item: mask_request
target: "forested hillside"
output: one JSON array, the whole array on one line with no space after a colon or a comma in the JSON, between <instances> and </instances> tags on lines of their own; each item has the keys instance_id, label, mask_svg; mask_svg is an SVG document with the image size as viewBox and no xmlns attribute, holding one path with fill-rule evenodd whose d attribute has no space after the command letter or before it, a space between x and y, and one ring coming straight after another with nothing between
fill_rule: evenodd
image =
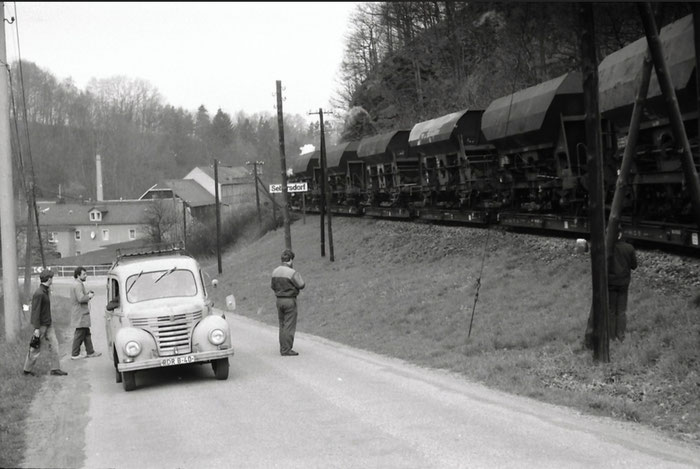
<instances>
[{"instance_id":1,"label":"forested hillside","mask_svg":"<svg viewBox=\"0 0 700 469\"><path fill-rule=\"evenodd\" d=\"M343 137L351 141L369 134L409 128L415 123L465 109L484 109L491 101L579 68L579 15L576 2L373 2L360 5L352 20L341 72L343 85L336 98L338 105L355 109L354 118L346 127ZM594 9L599 60L644 35L636 3L595 3ZM665 2L657 5L657 23L660 27L692 12L689 3Z\"/></svg>"},{"instance_id":2,"label":"forested hillside","mask_svg":"<svg viewBox=\"0 0 700 469\"><path fill-rule=\"evenodd\" d=\"M578 68L578 13L575 3L443 2L371 2L359 4L348 25L347 39L334 106L337 119L346 123L326 130L341 135L327 135L327 145L391 130L408 129L415 123L467 108L483 109L494 99ZM263 115L200 108L196 111L176 108L164 101L156 86L137 78L121 76L94 79L82 90L69 80L59 81L51 72L34 63L11 64L13 141L16 166L15 179L28 178L34 168L38 196L56 197L59 193L68 200L95 198L95 154L101 154L105 199L136 198L161 178L180 178L197 165L211 165L216 158L224 165L242 165L251 160L264 161L264 182L280 182L277 116L271 112ZM635 3L595 3L599 58L644 35ZM284 115L286 152L289 157L298 156L300 147L320 142L318 123L310 124L300 115ZM658 3L659 26L690 13L689 3ZM16 184L19 191L28 186Z\"/></svg>"},{"instance_id":3,"label":"forested hillside","mask_svg":"<svg viewBox=\"0 0 700 469\"><path fill-rule=\"evenodd\" d=\"M232 116L220 109L213 114L202 105L195 113L165 103L156 87L140 79L121 76L91 80L85 90L78 89L70 80L60 82L52 73L31 62L12 65L12 136L16 167L17 189L25 186L18 181L22 174L28 179L33 165L38 197L55 198L59 193L68 200L95 198L95 155L99 154L102 160L104 195L105 199L136 198L160 179L182 177L196 166L213 164L215 158L225 165L243 166L249 160L265 161L263 180L276 183L280 178L277 115L250 115L240 112ZM319 141L317 125L309 125L300 115L285 115L285 143L289 155L298 155L300 146Z\"/></svg>"}]
</instances>

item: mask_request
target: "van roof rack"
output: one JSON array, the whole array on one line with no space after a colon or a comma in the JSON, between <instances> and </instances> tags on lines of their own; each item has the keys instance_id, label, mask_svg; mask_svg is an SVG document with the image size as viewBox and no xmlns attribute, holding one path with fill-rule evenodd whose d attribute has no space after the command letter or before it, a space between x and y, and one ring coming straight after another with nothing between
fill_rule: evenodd
<instances>
[{"instance_id":1,"label":"van roof rack","mask_svg":"<svg viewBox=\"0 0 700 469\"><path fill-rule=\"evenodd\" d=\"M117 261L128 257L151 256L170 254L183 254L187 255L189 254L185 251L184 242L177 242L175 243L157 243L134 248L121 248L116 250Z\"/></svg>"}]
</instances>

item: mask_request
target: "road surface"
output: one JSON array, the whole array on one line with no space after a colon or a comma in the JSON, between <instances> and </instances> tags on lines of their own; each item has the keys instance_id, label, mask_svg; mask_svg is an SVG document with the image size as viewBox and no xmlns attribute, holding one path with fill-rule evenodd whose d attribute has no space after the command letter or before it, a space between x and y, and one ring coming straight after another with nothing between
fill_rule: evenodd
<instances>
[{"instance_id":1,"label":"road surface","mask_svg":"<svg viewBox=\"0 0 700 469\"><path fill-rule=\"evenodd\" d=\"M227 312L236 350L228 381L216 381L209 365L164 368L137 374L137 390L128 393L114 380L114 370L105 346L104 318L104 279L87 279L98 295L92 302L92 339L103 357L74 361L69 360L70 344L62 340L62 365L70 374L63 378L48 376L32 407L27 432L28 446L22 467L129 468L209 468L216 467L265 468L573 468L610 467L649 468L700 467L700 450L665 438L639 426L579 414L575 411L501 393L441 371L429 370L298 332L295 345L300 357L279 356L276 328ZM65 279L54 283L55 295L66 291Z\"/></svg>"}]
</instances>

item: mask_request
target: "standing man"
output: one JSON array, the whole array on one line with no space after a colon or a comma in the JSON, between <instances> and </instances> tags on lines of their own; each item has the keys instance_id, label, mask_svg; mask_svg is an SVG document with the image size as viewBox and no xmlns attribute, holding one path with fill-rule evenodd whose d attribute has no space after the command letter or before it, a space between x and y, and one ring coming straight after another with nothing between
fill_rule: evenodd
<instances>
[{"instance_id":1,"label":"standing man","mask_svg":"<svg viewBox=\"0 0 700 469\"><path fill-rule=\"evenodd\" d=\"M71 317L71 322L75 329L74 337L72 347L71 359L76 359L97 357L101 356L101 352L95 352L91 338L90 328L91 324L89 305L89 301L94 297L94 291L86 291L85 284L87 276L87 272L84 267L80 266L74 270L74 277L75 281L70 294L72 306ZM80 355L80 349L84 342L87 355Z\"/></svg>"},{"instance_id":2,"label":"standing man","mask_svg":"<svg viewBox=\"0 0 700 469\"><path fill-rule=\"evenodd\" d=\"M279 326L279 334L280 352L282 356L297 356L299 353L291 349L293 345L297 319L297 308L296 299L300 290L305 287L305 283L300 274L292 268L294 256L293 251L286 249L281 256L282 265L273 270L271 282L271 286L277 298L276 303L278 312Z\"/></svg>"},{"instance_id":3,"label":"standing man","mask_svg":"<svg viewBox=\"0 0 700 469\"><path fill-rule=\"evenodd\" d=\"M47 342L51 352L51 369L50 374L57 376L64 376L68 374L60 368L59 345L52 321L50 299L49 293L54 273L49 270L43 270L39 276L41 284L38 289L34 292L32 299L31 323L34 328L34 336L43 339L38 348L30 348L29 352L25 361L23 372L24 375L36 376L32 370L41 352L44 342Z\"/></svg>"},{"instance_id":4,"label":"standing man","mask_svg":"<svg viewBox=\"0 0 700 469\"><path fill-rule=\"evenodd\" d=\"M609 338L615 338L620 341L624 341L626 329L626 313L628 297L628 289L631 278L631 271L637 268L637 260L635 250L633 246L622 239L622 232L618 232L618 238L613 248L611 256L608 260L608 283L609 305Z\"/></svg>"}]
</instances>

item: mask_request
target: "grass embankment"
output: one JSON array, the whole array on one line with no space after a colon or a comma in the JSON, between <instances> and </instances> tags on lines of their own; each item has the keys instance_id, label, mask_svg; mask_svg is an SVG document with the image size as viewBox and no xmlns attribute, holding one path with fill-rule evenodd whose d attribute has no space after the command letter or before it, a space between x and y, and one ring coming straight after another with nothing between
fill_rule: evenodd
<instances>
[{"instance_id":1,"label":"grass embankment","mask_svg":"<svg viewBox=\"0 0 700 469\"><path fill-rule=\"evenodd\" d=\"M438 226L367 219L332 218L335 262L330 262L330 245L325 244L326 257L320 257L319 217L307 216L306 224L296 220L291 229L296 267L309 285L300 296L298 330L429 367L447 369L492 387L595 414L639 422L660 429L675 437L700 444L700 314L691 300L698 289L698 262L652 252L638 252L641 266L633 274L630 296L627 340L611 343L611 363L597 364L582 344L592 294L589 254L575 254L573 240L544 239L529 235L472 228ZM279 262L279 256L284 247L284 230L280 228L251 244L230 250L224 257L224 272L214 296L222 308L226 294L236 294L237 313L272 324L277 324L274 296L270 288L270 272ZM477 279L482 276L471 336L467 337L476 293ZM216 261L205 270L217 277Z\"/></svg>"},{"instance_id":2,"label":"grass embankment","mask_svg":"<svg viewBox=\"0 0 700 469\"><path fill-rule=\"evenodd\" d=\"M41 388L43 381L48 375L50 365L48 349L43 349L34 370L39 377L24 376L22 372L24 363L28 349L28 345L33 329L28 323L20 332L18 339L11 343L5 340L5 319L4 314L0 314L0 381L0 456L0 467L17 467L22 461L25 448L25 440L24 436L25 420L28 415L32 401L35 395ZM56 326L62 348L66 341L65 336L69 328L69 303L67 299L53 295L52 300L52 317Z\"/></svg>"}]
</instances>

